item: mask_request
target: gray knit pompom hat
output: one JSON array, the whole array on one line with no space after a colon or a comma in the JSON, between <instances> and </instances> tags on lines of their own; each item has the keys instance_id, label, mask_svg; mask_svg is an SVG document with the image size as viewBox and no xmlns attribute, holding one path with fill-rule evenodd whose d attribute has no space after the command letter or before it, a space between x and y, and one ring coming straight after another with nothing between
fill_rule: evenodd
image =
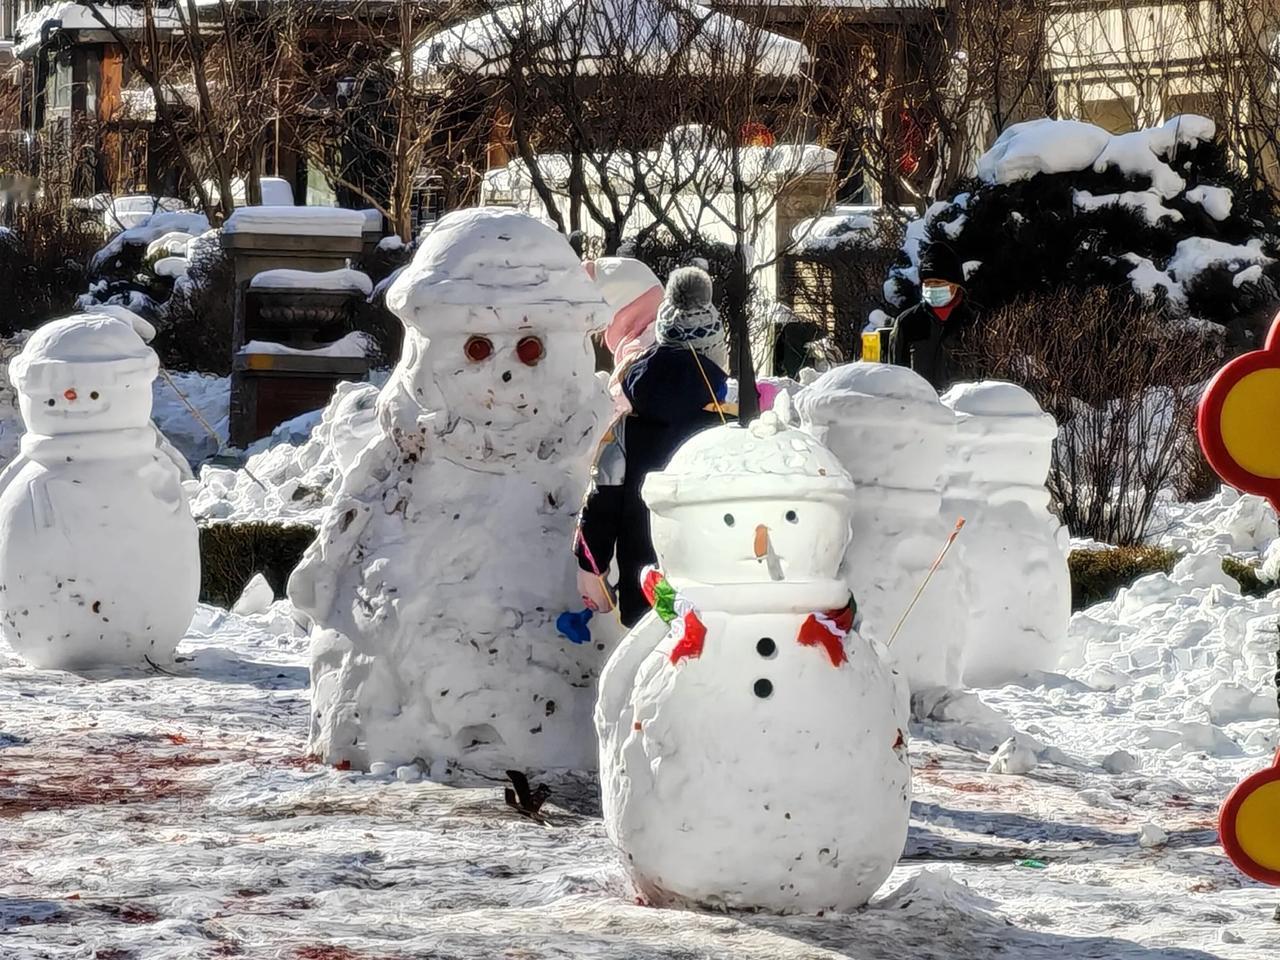
<instances>
[{"instance_id":1,"label":"gray knit pompom hat","mask_svg":"<svg viewBox=\"0 0 1280 960\"><path fill-rule=\"evenodd\" d=\"M683 267L672 272L667 282L664 299L659 307L655 324L657 341L662 344L671 344L688 347L721 363L726 349L725 328L713 303L713 283L707 272L696 267Z\"/></svg>"}]
</instances>

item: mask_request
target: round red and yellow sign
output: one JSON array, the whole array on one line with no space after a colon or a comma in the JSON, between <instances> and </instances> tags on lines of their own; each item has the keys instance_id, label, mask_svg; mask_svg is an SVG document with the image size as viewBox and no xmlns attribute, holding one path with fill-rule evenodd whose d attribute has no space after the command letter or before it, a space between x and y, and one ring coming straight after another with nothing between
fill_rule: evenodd
<instances>
[{"instance_id":1,"label":"round red and yellow sign","mask_svg":"<svg viewBox=\"0 0 1280 960\"><path fill-rule=\"evenodd\" d=\"M1229 857L1239 870L1248 876L1263 883L1280 886L1280 752L1273 766L1248 777L1235 788L1222 807L1219 820L1220 841Z\"/></svg>"}]
</instances>

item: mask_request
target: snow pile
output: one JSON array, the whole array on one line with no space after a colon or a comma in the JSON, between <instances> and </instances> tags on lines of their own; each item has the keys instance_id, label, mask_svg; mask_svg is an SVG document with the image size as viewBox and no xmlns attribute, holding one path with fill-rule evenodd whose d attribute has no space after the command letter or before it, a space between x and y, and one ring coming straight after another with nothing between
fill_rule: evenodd
<instances>
[{"instance_id":1,"label":"snow pile","mask_svg":"<svg viewBox=\"0 0 1280 960\"><path fill-rule=\"evenodd\" d=\"M1004 184L1029 179L1040 174L1053 174L1088 169L1098 160L1111 139L1111 134L1099 127L1082 121L1043 118L1009 126L977 163L977 175L987 183Z\"/></svg>"},{"instance_id":2,"label":"snow pile","mask_svg":"<svg viewBox=\"0 0 1280 960\"><path fill-rule=\"evenodd\" d=\"M143 225L154 215L161 213L176 213L189 212L185 202L176 198L156 197L148 195L130 195L119 197L105 196L103 205L103 226L109 234Z\"/></svg>"},{"instance_id":3,"label":"snow pile","mask_svg":"<svg viewBox=\"0 0 1280 960\"><path fill-rule=\"evenodd\" d=\"M250 282L251 289L345 292L359 293L367 298L372 294L373 286L369 277L363 272L349 268L341 268L328 271L312 271L296 269L275 269L263 271L254 275Z\"/></svg>"},{"instance_id":4,"label":"snow pile","mask_svg":"<svg viewBox=\"0 0 1280 960\"><path fill-rule=\"evenodd\" d=\"M264 448L250 456L244 469L237 470L205 465L198 480L186 484L194 517L200 522L223 521L246 522L259 521L300 523L318 528L343 476L375 434L377 388L371 384L340 382L327 408L280 425L271 438L260 442ZM278 442L300 432L304 434L301 444Z\"/></svg>"},{"instance_id":5,"label":"snow pile","mask_svg":"<svg viewBox=\"0 0 1280 960\"><path fill-rule=\"evenodd\" d=\"M227 220L222 229L225 234L260 234L304 236L361 237L365 223L365 216L359 211L322 207L267 206L237 208Z\"/></svg>"},{"instance_id":6,"label":"snow pile","mask_svg":"<svg viewBox=\"0 0 1280 960\"><path fill-rule=\"evenodd\" d=\"M1214 219L1220 221L1226 220L1231 214L1234 200L1232 191L1228 188L1208 185L1202 185L1185 192L1186 199L1200 205Z\"/></svg>"},{"instance_id":7,"label":"snow pile","mask_svg":"<svg viewBox=\"0 0 1280 960\"><path fill-rule=\"evenodd\" d=\"M507 769L583 768L596 762L591 720L594 680L604 657L603 643L574 646L556 631L556 617L580 605L570 545L596 442L610 408L604 386L596 377L588 334L608 319L608 307L566 240L549 227L513 210L481 208L458 211L441 219L387 293L387 304L405 323L406 339L400 362L378 398L379 423L373 440L346 472L314 544L288 584L292 604L313 621L313 699L311 749L326 761L366 769L377 761L399 766L418 757L498 774Z\"/></svg>"},{"instance_id":8,"label":"snow pile","mask_svg":"<svg viewBox=\"0 0 1280 960\"><path fill-rule=\"evenodd\" d=\"M989 151L978 160L977 170L980 178L988 184L1008 184L1043 174L1071 173L1091 169L1099 174L1115 168L1128 176L1149 178L1152 190L1161 198L1171 198L1184 190L1185 182L1167 163L1177 147L1212 141L1216 132L1213 121L1203 117L1185 115L1172 118L1161 127L1114 135L1099 127L1081 121L1044 118L1013 125L1004 131Z\"/></svg>"},{"instance_id":9,"label":"snow pile","mask_svg":"<svg viewBox=\"0 0 1280 960\"><path fill-rule=\"evenodd\" d=\"M1074 192L1074 203L1079 210L1094 210L1107 206L1123 206L1141 213L1146 222L1154 226L1167 217L1176 222L1183 220L1181 212L1169 208L1163 205L1162 196L1155 191L1131 191L1122 193L1096 196L1088 191L1079 190Z\"/></svg>"},{"instance_id":10,"label":"snow pile","mask_svg":"<svg viewBox=\"0 0 1280 960\"><path fill-rule=\"evenodd\" d=\"M185 257L188 243L193 239L193 235L187 232L175 230L165 234L147 245L146 254L148 258L159 256L176 256Z\"/></svg>"},{"instance_id":11,"label":"snow pile","mask_svg":"<svg viewBox=\"0 0 1280 960\"><path fill-rule=\"evenodd\" d=\"M137 224L116 234L90 261L88 268L91 274L99 273L111 260L120 256L127 246L149 247L151 243L174 232L195 236L206 232L211 228L204 214L188 211L154 213L141 218Z\"/></svg>"},{"instance_id":12,"label":"snow pile","mask_svg":"<svg viewBox=\"0 0 1280 960\"><path fill-rule=\"evenodd\" d=\"M1214 497L1199 503L1184 503L1165 497L1157 502L1148 527L1148 541L1185 553L1196 550L1212 550L1222 556L1231 555L1249 557L1262 555L1280 535L1275 509L1265 499L1249 494L1243 494L1231 487L1223 485Z\"/></svg>"},{"instance_id":13,"label":"snow pile","mask_svg":"<svg viewBox=\"0 0 1280 960\"><path fill-rule=\"evenodd\" d=\"M301 356L358 359L367 357L375 347L369 334L357 331L345 335L337 340L323 346L309 349L293 347L275 342L252 340L243 345L239 351L239 355L258 355Z\"/></svg>"},{"instance_id":14,"label":"snow pile","mask_svg":"<svg viewBox=\"0 0 1280 960\"><path fill-rule=\"evenodd\" d=\"M281 177L268 176L260 178L262 206L295 206L295 200L291 183ZM246 182L242 177L234 177L231 181L231 190L233 205L236 209L248 206L247 199L248 194ZM205 181L204 186L213 203L219 203L221 195L216 181Z\"/></svg>"}]
</instances>

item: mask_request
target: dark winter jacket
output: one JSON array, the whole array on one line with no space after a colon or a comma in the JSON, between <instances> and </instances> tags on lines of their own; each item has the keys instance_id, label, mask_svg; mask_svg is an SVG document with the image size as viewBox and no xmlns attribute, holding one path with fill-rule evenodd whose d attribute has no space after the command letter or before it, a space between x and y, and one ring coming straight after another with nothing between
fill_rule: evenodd
<instances>
[{"instance_id":1,"label":"dark winter jacket","mask_svg":"<svg viewBox=\"0 0 1280 960\"><path fill-rule=\"evenodd\" d=\"M943 392L961 377L961 371L957 369L955 354L960 337L972 323L972 314L961 294L961 299L952 305L944 320L935 309L922 302L906 310L895 319L890 338L890 363L909 367L930 382L939 392Z\"/></svg>"},{"instance_id":2,"label":"dark winter jacket","mask_svg":"<svg viewBox=\"0 0 1280 960\"><path fill-rule=\"evenodd\" d=\"M623 389L633 411L611 430L596 466L596 474L580 518L581 541L576 551L580 569L596 573L591 560L606 575L616 552L619 569L618 597L622 622L631 627L649 608L639 586L642 568L655 562L647 509L639 493L647 473L664 469L677 449L694 434L721 422L707 384L721 403L726 395L727 376L715 363L682 346L657 345L633 362L622 378Z\"/></svg>"}]
</instances>

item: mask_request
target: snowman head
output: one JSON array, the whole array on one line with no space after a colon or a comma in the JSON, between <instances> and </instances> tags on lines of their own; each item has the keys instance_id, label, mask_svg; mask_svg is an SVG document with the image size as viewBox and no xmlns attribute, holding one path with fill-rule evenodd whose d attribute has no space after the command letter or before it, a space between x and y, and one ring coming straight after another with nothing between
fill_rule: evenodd
<instances>
[{"instance_id":1,"label":"snowman head","mask_svg":"<svg viewBox=\"0 0 1280 960\"><path fill-rule=\"evenodd\" d=\"M406 326L406 350L396 375L429 407L440 401L450 422L466 419L481 429L498 432L540 421L551 431L562 421L562 411L579 406L590 391L598 391L588 334L609 320L609 308L566 239L545 223L508 208L477 208L458 211L441 219L387 293L387 304Z\"/></svg>"},{"instance_id":2,"label":"snowman head","mask_svg":"<svg viewBox=\"0 0 1280 960\"><path fill-rule=\"evenodd\" d=\"M47 323L32 334L21 353L10 364L10 377L19 394L19 407L29 433L50 436L146 427L150 421L152 402L151 385L159 369L159 360L127 320L99 314L80 314Z\"/></svg>"},{"instance_id":3,"label":"snowman head","mask_svg":"<svg viewBox=\"0 0 1280 960\"><path fill-rule=\"evenodd\" d=\"M814 582L835 579L850 539L853 482L833 454L812 437L786 425L770 411L748 427L729 425L698 433L678 450L666 470L648 476L641 491L651 510L651 528L655 550L666 575L676 581L722 585Z\"/></svg>"}]
</instances>

